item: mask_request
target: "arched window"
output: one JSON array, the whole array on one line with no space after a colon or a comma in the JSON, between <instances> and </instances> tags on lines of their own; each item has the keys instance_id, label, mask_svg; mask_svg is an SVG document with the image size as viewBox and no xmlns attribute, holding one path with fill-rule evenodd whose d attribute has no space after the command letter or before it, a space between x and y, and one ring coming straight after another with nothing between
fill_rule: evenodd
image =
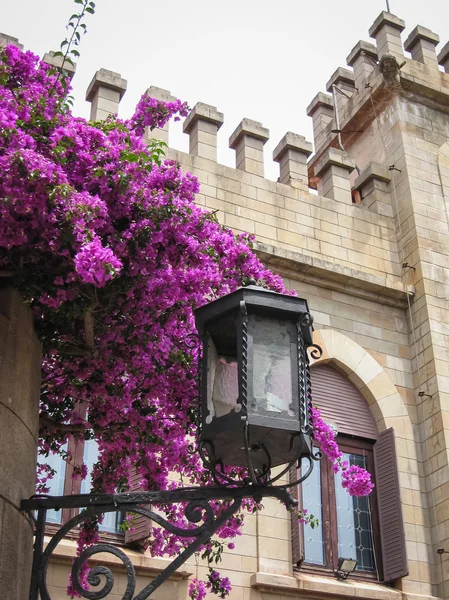
<instances>
[{"instance_id":1,"label":"arched window","mask_svg":"<svg viewBox=\"0 0 449 600\"><path fill-rule=\"evenodd\" d=\"M360 498L349 496L342 487L340 474L334 474L330 464L326 457L316 464L311 476L294 491L300 505L319 520L319 525L313 529L292 519L293 566L302 570L333 573L337 567L339 558L356 559L359 563L353 576L391 581L408 574L396 462L394 452L394 436L392 428L379 435L367 402L345 374L327 364L321 364L311 368L313 400L327 423L336 429L339 446L344 455L343 460L364 467L371 473L376 486L370 497ZM297 469L292 470L291 476L297 479L301 469L299 464Z\"/></svg>"}]
</instances>

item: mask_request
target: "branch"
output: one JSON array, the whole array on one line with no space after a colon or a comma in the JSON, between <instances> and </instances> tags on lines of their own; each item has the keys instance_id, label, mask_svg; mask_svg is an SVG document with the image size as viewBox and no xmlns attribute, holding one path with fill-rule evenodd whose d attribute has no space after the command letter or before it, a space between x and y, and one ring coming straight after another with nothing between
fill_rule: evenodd
<instances>
[{"instance_id":1,"label":"branch","mask_svg":"<svg viewBox=\"0 0 449 600\"><path fill-rule=\"evenodd\" d=\"M48 428L62 432L69 433L74 433L83 432L87 429L84 424L67 424L59 423L45 416L41 416L39 420L39 429L40 431L45 428Z\"/></svg>"}]
</instances>

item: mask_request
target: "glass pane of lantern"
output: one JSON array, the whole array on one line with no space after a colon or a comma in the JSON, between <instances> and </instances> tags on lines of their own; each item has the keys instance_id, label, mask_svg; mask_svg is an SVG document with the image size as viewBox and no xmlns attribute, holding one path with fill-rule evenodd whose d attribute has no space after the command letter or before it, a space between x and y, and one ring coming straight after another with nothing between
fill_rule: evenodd
<instances>
[{"instance_id":1,"label":"glass pane of lantern","mask_svg":"<svg viewBox=\"0 0 449 600\"><path fill-rule=\"evenodd\" d=\"M273 413L288 412L292 401L292 382L291 341L289 328L287 323L271 319L256 318L253 324L253 351L254 355L253 372L253 389L254 397L257 401L257 406Z\"/></svg>"},{"instance_id":2,"label":"glass pane of lantern","mask_svg":"<svg viewBox=\"0 0 449 600\"><path fill-rule=\"evenodd\" d=\"M206 419L209 423L213 417L220 417L229 413L233 410L237 408L238 392L238 368L237 361L233 358L222 356L218 354L212 339L210 337L208 347L208 362L207 385L208 395L207 402L209 417Z\"/></svg>"}]
</instances>

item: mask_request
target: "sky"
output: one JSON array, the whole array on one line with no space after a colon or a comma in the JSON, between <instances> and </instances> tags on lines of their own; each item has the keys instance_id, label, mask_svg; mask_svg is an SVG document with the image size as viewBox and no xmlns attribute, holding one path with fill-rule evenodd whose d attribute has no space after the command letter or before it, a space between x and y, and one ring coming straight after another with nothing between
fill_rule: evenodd
<instances>
[{"instance_id":1,"label":"sky","mask_svg":"<svg viewBox=\"0 0 449 600\"><path fill-rule=\"evenodd\" d=\"M346 57L359 39L371 41L367 31L379 13L386 8L386 0L228 0L224 2L200 0L162 2L158 0L96 0L96 14L87 18L88 32L82 41L76 75L73 81L76 114L88 118L90 109L84 94L96 70L104 68L120 73L129 85L121 103L119 117L129 117L141 95L152 85L166 89L192 106L199 101L216 106L226 119L218 134L218 162L235 167L234 152L227 147L229 138L243 117L259 121L270 130L270 138L265 147L265 170L267 178L278 179L278 165L272 162L273 149L288 130L300 134L313 142L311 119L306 116L306 108L318 91L325 91L326 82L338 66L346 67ZM46 51L58 49L66 34L65 25L77 6L72 0L16 0L3 6L0 30L19 39L25 47L42 56ZM403 41L418 23L439 34L441 41L439 49L449 40L449 2L445 0L389 0L390 10L405 21L406 29L401 36ZM182 123L171 124L170 146L188 152L188 136L182 133Z\"/></svg>"}]
</instances>

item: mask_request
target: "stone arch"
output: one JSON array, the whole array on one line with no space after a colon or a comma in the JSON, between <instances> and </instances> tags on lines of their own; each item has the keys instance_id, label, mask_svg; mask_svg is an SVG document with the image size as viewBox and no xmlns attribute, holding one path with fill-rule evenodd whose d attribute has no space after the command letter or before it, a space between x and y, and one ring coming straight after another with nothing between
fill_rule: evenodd
<instances>
[{"instance_id":1,"label":"stone arch","mask_svg":"<svg viewBox=\"0 0 449 600\"><path fill-rule=\"evenodd\" d=\"M396 436L414 441L414 433L408 412L403 400L396 387L379 363L367 351L354 341L338 331L331 329L314 331L314 342L323 348L323 356L316 361L312 360L310 364L327 363L333 363L338 368L347 374L348 378L360 391L366 400L373 415L379 433L390 427L394 427Z\"/></svg>"},{"instance_id":2,"label":"stone arch","mask_svg":"<svg viewBox=\"0 0 449 600\"><path fill-rule=\"evenodd\" d=\"M379 433L393 426L395 433L395 441L400 487L402 509L405 527L406 545L410 571L410 576L402 581L406 588L408 579L417 580L412 574L417 568L429 571L428 547L423 539L430 539L429 528L424 526L425 521L424 516L425 509L422 503L422 492L418 466L418 451L420 440L415 438L413 426L405 404L395 385L379 363L362 347L344 334L332 329L314 331L314 343L319 345L324 352L319 360L311 360L311 364L330 363L346 373L351 382L358 388L366 400L374 417Z\"/></svg>"}]
</instances>

